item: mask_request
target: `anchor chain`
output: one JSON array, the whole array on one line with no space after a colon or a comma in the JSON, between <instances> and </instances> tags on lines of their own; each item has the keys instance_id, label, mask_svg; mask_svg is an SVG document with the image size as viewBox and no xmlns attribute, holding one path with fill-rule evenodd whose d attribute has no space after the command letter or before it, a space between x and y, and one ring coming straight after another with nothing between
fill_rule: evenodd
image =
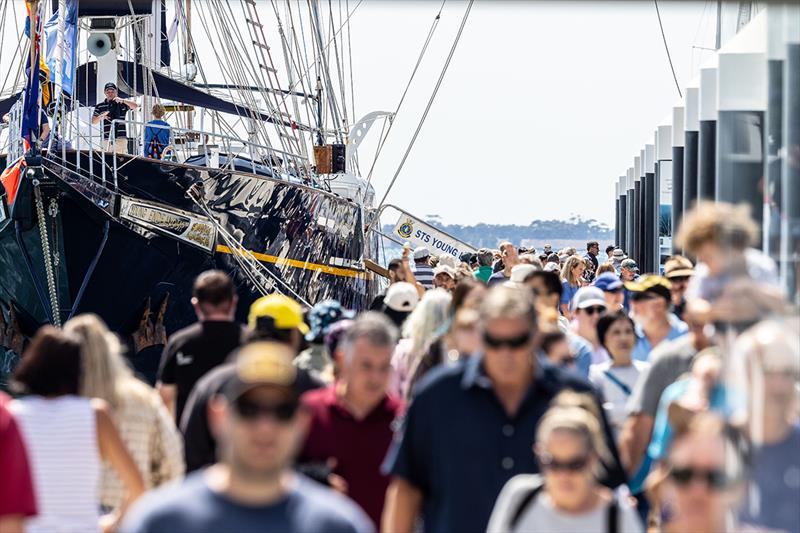
<instances>
[{"instance_id":1,"label":"anchor chain","mask_svg":"<svg viewBox=\"0 0 800 533\"><path fill-rule=\"evenodd\" d=\"M58 296L53 267L51 260L50 246L46 223L45 212L40 187L40 183L38 179L33 179L33 183L39 231L42 244L42 252L44 263L49 296L52 309L53 324L57 327L61 327L60 313L58 301ZM51 210L53 204L51 203Z\"/></svg>"}]
</instances>

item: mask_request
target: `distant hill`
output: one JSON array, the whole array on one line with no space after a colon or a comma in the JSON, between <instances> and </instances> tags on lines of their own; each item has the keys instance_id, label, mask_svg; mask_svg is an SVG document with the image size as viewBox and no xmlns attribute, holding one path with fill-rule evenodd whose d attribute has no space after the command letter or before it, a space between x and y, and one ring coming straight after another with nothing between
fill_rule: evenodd
<instances>
[{"instance_id":1,"label":"distant hill","mask_svg":"<svg viewBox=\"0 0 800 533\"><path fill-rule=\"evenodd\" d=\"M606 244L612 244L615 230L606 224L593 219L583 219L576 215L567 220L535 220L528 225L501 225L481 223L470 226L443 223L440 217L433 215L428 215L426 222L476 247L496 248L501 241L509 241L517 245L540 248L545 242L551 242L556 249L561 241L576 241L584 244L588 240L599 240L602 250ZM389 235L394 227L393 224L384 225L384 232Z\"/></svg>"}]
</instances>

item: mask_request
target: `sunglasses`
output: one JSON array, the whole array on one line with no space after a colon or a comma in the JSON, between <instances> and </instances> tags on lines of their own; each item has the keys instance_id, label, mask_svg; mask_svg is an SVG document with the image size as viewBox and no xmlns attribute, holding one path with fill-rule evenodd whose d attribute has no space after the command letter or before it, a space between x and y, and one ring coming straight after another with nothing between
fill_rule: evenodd
<instances>
[{"instance_id":1,"label":"sunglasses","mask_svg":"<svg viewBox=\"0 0 800 533\"><path fill-rule=\"evenodd\" d=\"M558 461L548 454L542 454L539 458L539 464L544 469L554 471L579 472L586 468L590 461L590 456L588 455L572 459L568 461Z\"/></svg>"},{"instance_id":2,"label":"sunglasses","mask_svg":"<svg viewBox=\"0 0 800 533\"><path fill-rule=\"evenodd\" d=\"M484 342L489 348L499 349L505 346L511 349L518 349L528 344L531 339L531 334L527 332L516 337L504 338L495 337L486 332L483 335Z\"/></svg>"},{"instance_id":3,"label":"sunglasses","mask_svg":"<svg viewBox=\"0 0 800 533\"><path fill-rule=\"evenodd\" d=\"M688 282L690 278L688 277L690 276L675 276L668 279L672 283L679 283Z\"/></svg>"},{"instance_id":4,"label":"sunglasses","mask_svg":"<svg viewBox=\"0 0 800 533\"><path fill-rule=\"evenodd\" d=\"M234 408L239 417L247 421L253 421L262 416L268 418L277 420L278 422L285 423L291 421L294 417L299 407L299 403L295 401L286 402L270 405L257 403L243 398L238 398L234 403Z\"/></svg>"},{"instance_id":5,"label":"sunglasses","mask_svg":"<svg viewBox=\"0 0 800 533\"><path fill-rule=\"evenodd\" d=\"M710 469L679 468L673 467L670 472L670 476L678 487L683 487L688 486L694 479L698 479L704 482L710 489L722 489L726 487L730 484L729 476L723 470L715 469Z\"/></svg>"},{"instance_id":6,"label":"sunglasses","mask_svg":"<svg viewBox=\"0 0 800 533\"><path fill-rule=\"evenodd\" d=\"M577 357L573 355L572 355L565 357L560 360L560 365L563 367L569 366L576 363L577 359Z\"/></svg>"},{"instance_id":7,"label":"sunglasses","mask_svg":"<svg viewBox=\"0 0 800 533\"><path fill-rule=\"evenodd\" d=\"M601 314L605 312L607 308L600 306L592 306L585 308L581 309L583 312L591 316L597 313L597 314Z\"/></svg>"}]
</instances>

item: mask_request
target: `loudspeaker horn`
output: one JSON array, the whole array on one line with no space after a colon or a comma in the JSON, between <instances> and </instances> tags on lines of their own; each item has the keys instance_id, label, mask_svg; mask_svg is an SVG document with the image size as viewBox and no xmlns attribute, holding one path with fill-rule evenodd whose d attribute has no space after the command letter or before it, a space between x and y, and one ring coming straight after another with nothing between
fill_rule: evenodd
<instances>
[{"instance_id":1,"label":"loudspeaker horn","mask_svg":"<svg viewBox=\"0 0 800 533\"><path fill-rule=\"evenodd\" d=\"M88 37L87 46L90 53L97 57L100 57L108 53L112 47L112 43L111 39L107 33L93 33Z\"/></svg>"}]
</instances>

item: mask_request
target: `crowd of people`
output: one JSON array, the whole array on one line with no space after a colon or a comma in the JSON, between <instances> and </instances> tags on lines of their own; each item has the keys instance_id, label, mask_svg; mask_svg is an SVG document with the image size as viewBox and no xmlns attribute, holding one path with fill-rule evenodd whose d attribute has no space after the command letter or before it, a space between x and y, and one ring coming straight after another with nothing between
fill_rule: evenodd
<instances>
[{"instance_id":1,"label":"crowd of people","mask_svg":"<svg viewBox=\"0 0 800 533\"><path fill-rule=\"evenodd\" d=\"M155 383L138 380L115 337L96 315L75 316L60 330L44 326L31 341L14 373L15 399L0 395L0 532L119 531L128 533L212 531L383 532L673 531L677 532L800 531L800 327L770 260L752 247L758 234L747 212L731 205L703 203L685 215L675 245L684 253L667 259L660 272L640 274L636 260L612 243L601 256L600 242L588 241L585 253L545 246L542 253L508 243L456 257L408 247L387 265L388 284L367 310L354 311L328 299L306 309L289 297L271 293L251 305L246 325L236 322L238 304L234 282L222 271L206 271L195 280L192 299L198 322L169 336Z\"/></svg>"}]
</instances>

